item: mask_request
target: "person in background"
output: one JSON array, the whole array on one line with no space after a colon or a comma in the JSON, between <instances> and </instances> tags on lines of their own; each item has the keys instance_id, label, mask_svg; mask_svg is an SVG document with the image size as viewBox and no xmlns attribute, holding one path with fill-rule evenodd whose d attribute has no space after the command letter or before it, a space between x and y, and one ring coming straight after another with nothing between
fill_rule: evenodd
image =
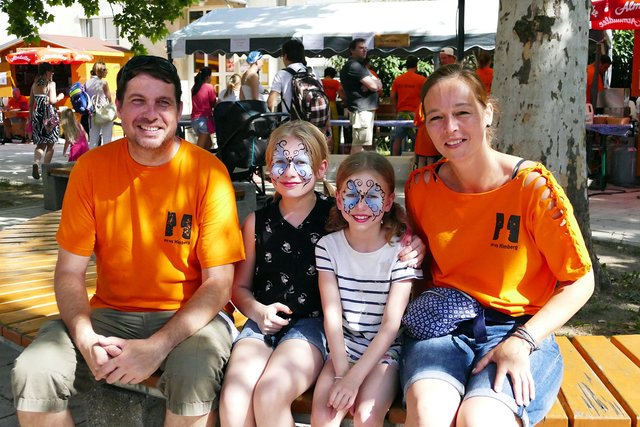
<instances>
[{"instance_id":1,"label":"person in background","mask_svg":"<svg viewBox=\"0 0 640 427\"><path fill-rule=\"evenodd\" d=\"M108 70L104 62L99 61L94 64L91 70L91 77L85 84L85 89L90 98L92 99L94 110L100 107L113 102L109 86L105 78L108 74ZM89 135L89 144L91 148L110 143L112 138L113 122L111 121L100 125L92 122L90 126Z\"/></svg>"},{"instance_id":2,"label":"person in background","mask_svg":"<svg viewBox=\"0 0 640 427\"><path fill-rule=\"evenodd\" d=\"M453 64L457 62L457 60L454 49L449 47L445 47L440 50L439 54L439 58L440 66L446 65Z\"/></svg>"},{"instance_id":3,"label":"person in background","mask_svg":"<svg viewBox=\"0 0 640 427\"><path fill-rule=\"evenodd\" d=\"M48 130L45 124L45 119L51 106L62 100L64 96L62 93L56 94L56 84L53 80L54 69L52 65L48 63L42 63L38 65L38 73L31 87L29 102L29 115L32 125L32 137L36 147L34 153L34 161L32 165L32 176L35 180L40 179L40 162L46 164L50 163L54 153L54 149L60 134L60 128L58 124ZM52 110L58 115L57 109Z\"/></svg>"},{"instance_id":4,"label":"person in background","mask_svg":"<svg viewBox=\"0 0 640 427\"><path fill-rule=\"evenodd\" d=\"M597 74L597 92L603 91L604 87L604 82L603 77L611 65L612 62L610 57L607 55L600 55L600 63L599 70ZM595 75L596 74L595 61L589 64L588 64L586 72L587 76L586 81L586 102L591 104L591 97L592 87Z\"/></svg>"},{"instance_id":5,"label":"person in background","mask_svg":"<svg viewBox=\"0 0 640 427\"><path fill-rule=\"evenodd\" d=\"M416 231L428 242L433 286L410 303L403 319L404 330L401 364L401 379L407 406L406 426L494 425L499 426L535 425L543 419L556 400L562 379L563 362L553 333L576 313L591 296L595 286L590 257L568 198L553 176L542 164L499 152L492 148L493 118L497 108L474 71L453 64L441 67L431 74L422 91L427 131L444 160L414 171L407 181L405 193L407 210ZM441 318L435 312L446 313Z\"/></svg>"},{"instance_id":6,"label":"person in background","mask_svg":"<svg viewBox=\"0 0 640 427\"><path fill-rule=\"evenodd\" d=\"M493 68L491 68L491 64L492 58L489 52L482 50L481 49L477 56L477 64L476 73L484 85L488 95L490 95L491 91L493 76Z\"/></svg>"},{"instance_id":7,"label":"person in background","mask_svg":"<svg viewBox=\"0 0 640 427\"><path fill-rule=\"evenodd\" d=\"M326 228L331 233L319 239L315 251L326 334L331 356L325 364L315 387L311 417L313 426L339 426L346 413L352 412L355 426L382 426L386 415L398 391L398 364L400 356L399 330L403 313L411 295L412 280L422 278L422 272L399 260L398 255L402 248L400 240L407 227L405 210L395 202L395 179L393 167L385 157L375 152L359 152L349 156L339 166L336 178L337 190L337 207L332 209Z\"/></svg>"},{"instance_id":8,"label":"person in background","mask_svg":"<svg viewBox=\"0 0 640 427\"><path fill-rule=\"evenodd\" d=\"M213 110L217 100L217 96L214 88L211 82L211 69L207 67L202 67L194 79L194 84L191 90L192 101L191 126L197 137L197 145L206 150L210 150L213 145L211 136L215 131L215 125L213 115Z\"/></svg>"},{"instance_id":9,"label":"person in background","mask_svg":"<svg viewBox=\"0 0 640 427\"><path fill-rule=\"evenodd\" d=\"M37 337L17 358L11 376L13 398L20 426L74 426L69 406L69 397L88 390L98 379L108 383L139 384L162 367L162 374L157 386L166 399L165 426L209 426L215 424L219 390L231 347L233 322L223 308L230 301L234 263L245 259L233 188L226 166L216 157L175 135L182 110L180 78L174 65L162 57L141 55L132 57L120 70L117 77L116 106L126 137L82 155L73 168L65 195L57 238L59 250L54 279L55 296L61 319L51 321L41 328ZM92 256L99 267L96 289L90 301L87 297L86 272Z\"/></svg>"},{"instance_id":10,"label":"person in background","mask_svg":"<svg viewBox=\"0 0 640 427\"><path fill-rule=\"evenodd\" d=\"M414 119L414 125L416 128L415 155L415 166L419 168L426 165L434 163L441 157L434 145L426 129L426 121L422 104L421 102L416 109Z\"/></svg>"},{"instance_id":11,"label":"person in background","mask_svg":"<svg viewBox=\"0 0 640 427\"><path fill-rule=\"evenodd\" d=\"M218 102L232 102L240 100L241 80L241 76L238 74L233 74L229 79L225 89L222 90L218 95Z\"/></svg>"},{"instance_id":12,"label":"person in background","mask_svg":"<svg viewBox=\"0 0 640 427\"><path fill-rule=\"evenodd\" d=\"M241 78L241 83L240 100L263 100L262 96L264 89L261 84L259 74L263 64L263 54L258 51L251 51L247 56L246 60L249 65L249 67L243 74Z\"/></svg>"},{"instance_id":13,"label":"person in background","mask_svg":"<svg viewBox=\"0 0 640 427\"><path fill-rule=\"evenodd\" d=\"M83 154L89 150L88 141L88 137L83 127L77 122L75 114L72 109L66 109L62 111L60 120L65 140L63 151L63 156L68 153L68 161L75 161Z\"/></svg>"},{"instance_id":14,"label":"person in background","mask_svg":"<svg viewBox=\"0 0 640 427\"><path fill-rule=\"evenodd\" d=\"M406 72L396 77L392 84L390 98L396 112L396 120L414 120L414 114L420 104L420 91L427 78L417 73L418 57L411 55L406 58ZM415 129L412 127L394 127L392 134L392 147L391 154L397 156L402 154L402 143L407 138L415 139Z\"/></svg>"},{"instance_id":15,"label":"person in background","mask_svg":"<svg viewBox=\"0 0 640 427\"><path fill-rule=\"evenodd\" d=\"M20 89L15 86L12 90L12 96L8 99L7 103L3 108L3 112L12 111L22 111L24 112L29 110L29 101L27 97L21 94ZM14 120L23 123L22 127L26 129L24 131L25 133L22 139L23 144L27 142L26 123L28 118L17 116L8 119L5 114L4 125L4 137L1 144L12 143L12 124Z\"/></svg>"},{"instance_id":16,"label":"person in background","mask_svg":"<svg viewBox=\"0 0 640 427\"><path fill-rule=\"evenodd\" d=\"M373 142L374 119L375 111L378 107L379 96L378 92L382 89L381 81L373 76L370 71L364 64L368 51L365 39L361 38L354 38L349 45L351 56L340 72L341 81L345 94L347 107L350 112L350 123L352 127L352 140L351 153L363 151L365 146L371 146Z\"/></svg>"},{"instance_id":17,"label":"person in background","mask_svg":"<svg viewBox=\"0 0 640 427\"><path fill-rule=\"evenodd\" d=\"M344 92L341 86L340 81L336 79L337 75L336 69L332 67L326 67L324 71L324 76L321 80L326 95L330 102L331 119L334 120L338 118L337 99L338 95L342 99L344 99ZM332 144L333 142L332 153L337 154L339 150L340 138L340 127L334 125L332 128Z\"/></svg>"},{"instance_id":18,"label":"person in background","mask_svg":"<svg viewBox=\"0 0 640 427\"><path fill-rule=\"evenodd\" d=\"M281 69L276 74L273 79L270 92L267 101L269 110L273 112L278 111L291 112L292 95L291 84L293 75L285 69ZM284 65L295 73L307 70L307 65L304 52L304 47L303 43L296 39L291 39L282 44L282 58Z\"/></svg>"}]
</instances>

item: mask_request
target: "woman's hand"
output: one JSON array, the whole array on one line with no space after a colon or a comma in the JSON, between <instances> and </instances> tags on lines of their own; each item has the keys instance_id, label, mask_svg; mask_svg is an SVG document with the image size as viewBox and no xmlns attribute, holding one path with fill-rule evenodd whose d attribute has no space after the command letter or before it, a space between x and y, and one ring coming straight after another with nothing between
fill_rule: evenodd
<instances>
[{"instance_id":1,"label":"woman's hand","mask_svg":"<svg viewBox=\"0 0 640 427\"><path fill-rule=\"evenodd\" d=\"M531 347L525 340L512 336L502 342L483 357L473 369L472 374L476 374L482 370L490 363L496 363L496 376L493 387L494 391L501 392L507 374L511 379L516 404L527 406L531 400L535 399L535 386L530 367L530 357Z\"/></svg>"},{"instance_id":2,"label":"woman's hand","mask_svg":"<svg viewBox=\"0 0 640 427\"><path fill-rule=\"evenodd\" d=\"M286 305L279 303L274 303L263 307L259 314L259 318L255 320L263 334L271 335L277 333L285 326L289 324L290 321L278 315L278 313L283 313L286 315L291 315L292 311Z\"/></svg>"}]
</instances>

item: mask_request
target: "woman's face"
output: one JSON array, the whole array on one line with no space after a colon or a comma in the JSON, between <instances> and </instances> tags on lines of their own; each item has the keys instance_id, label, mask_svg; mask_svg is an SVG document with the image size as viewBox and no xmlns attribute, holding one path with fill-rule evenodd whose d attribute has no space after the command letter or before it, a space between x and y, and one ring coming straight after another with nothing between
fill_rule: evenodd
<instances>
[{"instance_id":1,"label":"woman's face","mask_svg":"<svg viewBox=\"0 0 640 427\"><path fill-rule=\"evenodd\" d=\"M425 110L426 128L437 150L445 157L452 161L471 155L478 150L489 147L485 131L491 123L494 111L490 105L485 108L477 101L471 88L462 80L455 78L448 78L438 83L430 89L423 101Z\"/></svg>"}]
</instances>

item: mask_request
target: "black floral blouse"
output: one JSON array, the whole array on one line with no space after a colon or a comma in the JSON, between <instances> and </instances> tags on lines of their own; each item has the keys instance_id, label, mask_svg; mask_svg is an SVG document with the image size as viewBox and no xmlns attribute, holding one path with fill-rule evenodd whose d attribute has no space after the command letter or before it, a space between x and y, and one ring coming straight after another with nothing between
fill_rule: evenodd
<instances>
[{"instance_id":1,"label":"black floral blouse","mask_svg":"<svg viewBox=\"0 0 640 427\"><path fill-rule=\"evenodd\" d=\"M292 318L317 317L321 315L321 303L318 285L318 276L315 265L315 246L318 240L327 233L324 229L329 211L335 204L335 200L316 191L316 204L308 216L298 227L294 227L283 218L279 210L279 200L256 211L255 228L256 265L252 289L255 297L261 303L267 305L277 302L285 304L293 311Z\"/></svg>"}]
</instances>

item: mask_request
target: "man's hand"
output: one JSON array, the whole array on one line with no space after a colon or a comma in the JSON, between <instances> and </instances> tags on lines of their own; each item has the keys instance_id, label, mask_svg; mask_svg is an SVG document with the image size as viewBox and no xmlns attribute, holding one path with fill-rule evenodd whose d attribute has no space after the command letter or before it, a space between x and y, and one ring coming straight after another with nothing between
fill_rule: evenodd
<instances>
[{"instance_id":1,"label":"man's hand","mask_svg":"<svg viewBox=\"0 0 640 427\"><path fill-rule=\"evenodd\" d=\"M169 352L161 347L153 344L150 339L139 339L127 340L116 337L101 337L99 343L102 348L111 356L108 362L104 364L98 372L110 385L118 381L124 384L137 384L151 376L160 366L167 356Z\"/></svg>"},{"instance_id":2,"label":"man's hand","mask_svg":"<svg viewBox=\"0 0 640 427\"><path fill-rule=\"evenodd\" d=\"M112 358L119 355L120 351L117 347L109 346L104 347L99 343L106 337L96 334L94 334L82 340L82 342L77 343L77 347L82 355L85 361L90 369L96 380L102 380L110 373L109 368L105 366L109 361Z\"/></svg>"}]
</instances>

